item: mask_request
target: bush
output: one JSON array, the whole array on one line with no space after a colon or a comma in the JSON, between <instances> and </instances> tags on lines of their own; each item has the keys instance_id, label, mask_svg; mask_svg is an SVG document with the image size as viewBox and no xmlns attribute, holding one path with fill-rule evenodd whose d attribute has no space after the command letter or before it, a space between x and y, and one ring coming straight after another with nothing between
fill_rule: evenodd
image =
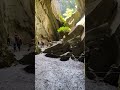
<instances>
[{"instance_id":1,"label":"bush","mask_svg":"<svg viewBox=\"0 0 120 90\"><path fill-rule=\"evenodd\" d=\"M67 26L66 20L61 16L63 15L59 15L60 20L63 24L63 26Z\"/></svg>"},{"instance_id":2,"label":"bush","mask_svg":"<svg viewBox=\"0 0 120 90\"><path fill-rule=\"evenodd\" d=\"M68 27L65 27L63 26L61 27L57 30L59 34L60 33L62 32L63 33L70 32L72 30Z\"/></svg>"}]
</instances>

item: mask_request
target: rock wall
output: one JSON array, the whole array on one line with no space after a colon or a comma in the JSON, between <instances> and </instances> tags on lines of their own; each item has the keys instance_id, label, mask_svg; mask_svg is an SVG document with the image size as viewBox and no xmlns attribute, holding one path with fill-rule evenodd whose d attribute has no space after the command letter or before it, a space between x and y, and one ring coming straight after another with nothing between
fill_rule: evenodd
<instances>
[{"instance_id":1,"label":"rock wall","mask_svg":"<svg viewBox=\"0 0 120 90\"><path fill-rule=\"evenodd\" d=\"M118 81L120 69L118 68L120 68L118 64L119 64L119 51L120 53L119 47L120 49L119 40L119 29L113 34L111 34L112 29L109 27L111 27L111 23L113 23L114 19L119 10L117 10L119 6L118 5L116 0L87 0L86 9L86 39L85 37L86 54L85 52L86 56L85 58L86 64L86 76L90 79L97 79L97 76L101 77L105 83L107 83L114 86L118 87ZM118 24L117 22L116 24Z\"/></svg>"},{"instance_id":2,"label":"rock wall","mask_svg":"<svg viewBox=\"0 0 120 90\"><path fill-rule=\"evenodd\" d=\"M13 45L12 40L13 42L14 37L12 36L14 36L14 32L18 32L17 33L21 38L24 44L27 44L27 42L30 42L32 37L34 37L34 8L33 9L34 5L34 0L0 0L0 68L7 67L11 66L13 64L16 59L14 57L13 53L11 53L8 49L7 42L7 38L8 34L10 35L11 45Z\"/></svg>"},{"instance_id":3,"label":"rock wall","mask_svg":"<svg viewBox=\"0 0 120 90\"><path fill-rule=\"evenodd\" d=\"M78 12L79 10L81 14L84 14L85 12L85 3L86 5L85 0L76 0L78 8Z\"/></svg>"},{"instance_id":4,"label":"rock wall","mask_svg":"<svg viewBox=\"0 0 120 90\"><path fill-rule=\"evenodd\" d=\"M111 21L113 16L114 16L114 12L117 4L116 1L117 0L88 0L88 2L86 1L87 2L86 5L86 26L87 30L100 25L107 22L110 23L110 19Z\"/></svg>"},{"instance_id":5,"label":"rock wall","mask_svg":"<svg viewBox=\"0 0 120 90\"><path fill-rule=\"evenodd\" d=\"M34 11L33 6L34 8L33 3L35 3L31 0L1 0L0 3L0 7L1 15L3 19L3 24L2 28L4 27L7 34L10 34L10 37L13 38L14 31L15 32L17 32L21 37L23 41L23 43L30 42L28 41L32 38L30 37L35 35L31 34L34 33Z\"/></svg>"},{"instance_id":6,"label":"rock wall","mask_svg":"<svg viewBox=\"0 0 120 90\"><path fill-rule=\"evenodd\" d=\"M41 34L44 38L51 40L57 40L58 39L57 34L57 29L59 28L59 24L52 11L51 4L51 0L35 0L35 13L36 11L35 16L35 22L36 28L35 26L36 34L38 37L36 38L40 39L41 37L40 38Z\"/></svg>"},{"instance_id":7,"label":"rock wall","mask_svg":"<svg viewBox=\"0 0 120 90\"><path fill-rule=\"evenodd\" d=\"M4 40L5 42L6 32L4 26L3 28L4 23L3 25L3 19L1 15L1 11L0 14L0 45L4 44L3 43L2 41Z\"/></svg>"}]
</instances>

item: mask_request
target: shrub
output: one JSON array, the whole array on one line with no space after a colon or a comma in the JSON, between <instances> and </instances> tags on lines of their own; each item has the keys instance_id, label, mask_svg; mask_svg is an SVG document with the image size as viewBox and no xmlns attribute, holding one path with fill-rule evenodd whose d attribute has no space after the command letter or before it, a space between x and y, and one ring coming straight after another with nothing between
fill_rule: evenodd
<instances>
[{"instance_id":1,"label":"shrub","mask_svg":"<svg viewBox=\"0 0 120 90\"><path fill-rule=\"evenodd\" d=\"M64 32L62 33L70 32L72 30L68 27L63 26L61 27L57 30L58 32L59 33Z\"/></svg>"},{"instance_id":2,"label":"shrub","mask_svg":"<svg viewBox=\"0 0 120 90\"><path fill-rule=\"evenodd\" d=\"M59 15L60 22L61 22L63 26L68 26L67 22L66 21L63 17L62 15Z\"/></svg>"}]
</instances>

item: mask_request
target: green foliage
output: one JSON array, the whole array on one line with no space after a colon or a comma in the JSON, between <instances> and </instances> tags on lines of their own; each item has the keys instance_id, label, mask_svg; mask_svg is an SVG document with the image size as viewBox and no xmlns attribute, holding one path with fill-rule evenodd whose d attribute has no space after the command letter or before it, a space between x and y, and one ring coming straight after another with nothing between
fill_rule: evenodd
<instances>
[{"instance_id":1,"label":"green foliage","mask_svg":"<svg viewBox=\"0 0 120 90\"><path fill-rule=\"evenodd\" d=\"M65 19L60 15L59 14L60 21L64 23L66 23Z\"/></svg>"},{"instance_id":2,"label":"green foliage","mask_svg":"<svg viewBox=\"0 0 120 90\"><path fill-rule=\"evenodd\" d=\"M63 26L67 26L66 20L61 16L63 15L59 15L60 20L63 24Z\"/></svg>"},{"instance_id":3,"label":"green foliage","mask_svg":"<svg viewBox=\"0 0 120 90\"><path fill-rule=\"evenodd\" d=\"M74 12L74 10L69 8L67 8L65 13L63 15L65 18L65 20L70 17L71 17Z\"/></svg>"},{"instance_id":4,"label":"green foliage","mask_svg":"<svg viewBox=\"0 0 120 90\"><path fill-rule=\"evenodd\" d=\"M62 33L69 32L72 30L68 27L63 26L61 27L57 30L59 33L64 32Z\"/></svg>"}]
</instances>

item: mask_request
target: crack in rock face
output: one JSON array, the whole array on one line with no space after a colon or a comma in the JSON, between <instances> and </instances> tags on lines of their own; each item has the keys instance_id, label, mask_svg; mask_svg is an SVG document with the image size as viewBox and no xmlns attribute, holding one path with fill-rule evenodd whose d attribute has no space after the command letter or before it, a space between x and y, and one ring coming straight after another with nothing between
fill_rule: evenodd
<instances>
[{"instance_id":1,"label":"crack in rock face","mask_svg":"<svg viewBox=\"0 0 120 90\"><path fill-rule=\"evenodd\" d=\"M35 56L36 60L35 66L36 64L36 67L35 71L36 69L35 88L37 90L85 90L85 85L84 64L80 62L76 61L74 61L70 59L68 61L64 62L63 62L58 59L49 58L44 56L44 54L40 54Z\"/></svg>"}]
</instances>

